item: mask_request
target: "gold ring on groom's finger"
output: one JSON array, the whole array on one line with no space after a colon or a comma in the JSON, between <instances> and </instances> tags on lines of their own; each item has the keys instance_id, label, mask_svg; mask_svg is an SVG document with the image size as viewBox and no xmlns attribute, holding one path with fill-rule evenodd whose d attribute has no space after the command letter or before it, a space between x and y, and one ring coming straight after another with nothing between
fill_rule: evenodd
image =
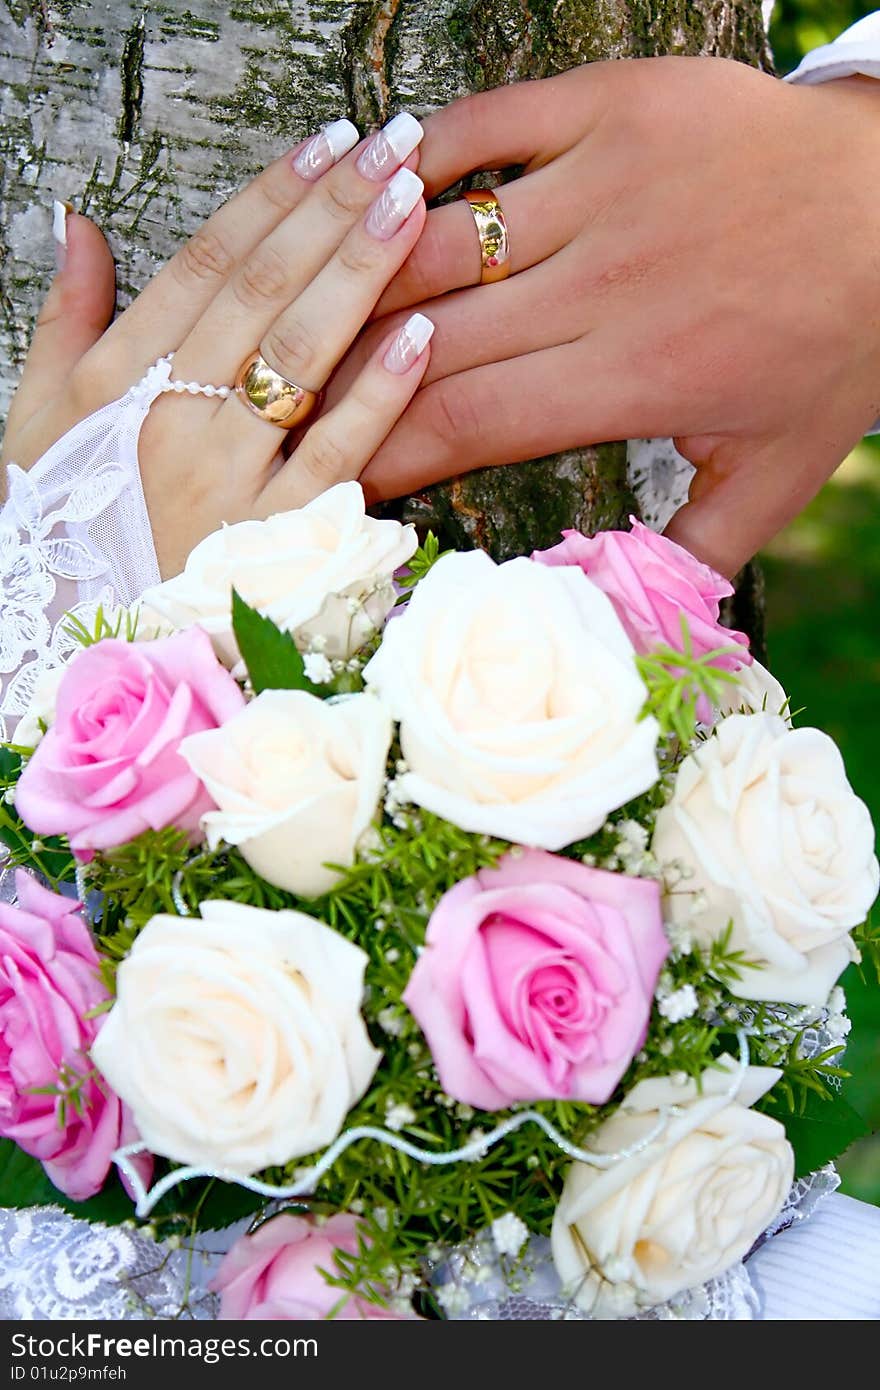
<instances>
[{"instance_id":1,"label":"gold ring on groom's finger","mask_svg":"<svg viewBox=\"0 0 880 1390\"><path fill-rule=\"evenodd\" d=\"M284 430L288 430L302 423L313 409L317 399L317 393L302 387L289 380L270 366L256 350L245 359L235 376L235 390L240 399L260 418Z\"/></svg>"},{"instance_id":2,"label":"gold ring on groom's finger","mask_svg":"<svg viewBox=\"0 0 880 1390\"><path fill-rule=\"evenodd\" d=\"M486 189L477 189L464 192L461 196L469 205L475 221L479 238L481 254L481 285L502 280L510 273L510 251L509 236L504 215L497 197L493 191Z\"/></svg>"}]
</instances>

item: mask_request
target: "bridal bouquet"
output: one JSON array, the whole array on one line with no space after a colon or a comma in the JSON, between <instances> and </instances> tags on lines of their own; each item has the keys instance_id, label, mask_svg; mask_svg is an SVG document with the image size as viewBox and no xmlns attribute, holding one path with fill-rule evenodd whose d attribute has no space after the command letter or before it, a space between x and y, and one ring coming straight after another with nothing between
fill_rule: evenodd
<instances>
[{"instance_id":1,"label":"bridal bouquet","mask_svg":"<svg viewBox=\"0 0 880 1390\"><path fill-rule=\"evenodd\" d=\"M560 1316L635 1317L736 1266L776 1218L796 1177L822 1166L864 1130L840 1094L839 1056L848 1027L838 976L861 953L879 955L876 930L860 927L879 887L872 826L829 736L793 725L784 691L717 618L727 582L642 524L588 538L570 531L555 548L498 565L482 552L439 554L434 538L368 515L354 483L336 487L301 511L228 527L197 545L181 575L147 592L135 610L73 623L80 649L39 685L3 761L0 824L16 873L16 904L0 906L0 1206L56 1202L94 1221L143 1220L163 1240L253 1217L216 1276L223 1317L462 1317L482 1280L521 1290L539 1263L551 1273Z\"/></svg>"}]
</instances>

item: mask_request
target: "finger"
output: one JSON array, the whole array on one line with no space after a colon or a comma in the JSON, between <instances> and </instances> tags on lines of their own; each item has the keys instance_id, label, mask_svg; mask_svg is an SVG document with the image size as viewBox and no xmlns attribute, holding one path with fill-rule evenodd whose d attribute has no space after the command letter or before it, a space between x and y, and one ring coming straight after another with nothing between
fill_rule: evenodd
<instances>
[{"instance_id":1,"label":"finger","mask_svg":"<svg viewBox=\"0 0 880 1390\"><path fill-rule=\"evenodd\" d=\"M236 268L308 194L316 182L351 150L360 137L351 121L335 121L274 162L241 191L217 210L150 282L107 334L105 355L118 385L123 390L146 366L181 343Z\"/></svg>"},{"instance_id":2,"label":"finger","mask_svg":"<svg viewBox=\"0 0 880 1390\"><path fill-rule=\"evenodd\" d=\"M815 442L801 438L756 449L752 441L725 441L698 470L691 488L692 498L671 519L664 533L722 574L731 577L803 509L823 485L847 451L846 446L816 448Z\"/></svg>"},{"instance_id":3,"label":"finger","mask_svg":"<svg viewBox=\"0 0 880 1390\"><path fill-rule=\"evenodd\" d=\"M515 275L543 261L567 244L585 225L584 208L596 203L589 185L595 180L571 159L563 156L549 167L494 189L509 231L511 275ZM474 217L463 199L430 211L424 233L414 251L376 306L376 317L418 305L455 289L479 284L481 276L480 244ZM577 194L573 197L571 183L577 177Z\"/></svg>"},{"instance_id":4,"label":"finger","mask_svg":"<svg viewBox=\"0 0 880 1390\"><path fill-rule=\"evenodd\" d=\"M333 369L358 334L379 294L414 246L425 221L421 179L405 168L394 175L358 227L354 228L327 265L270 328L260 342L260 352L271 367L287 379L313 392L321 389ZM259 418L234 394L225 401L216 419L225 448L240 450L242 457L259 458L265 466L271 461L278 446L278 428Z\"/></svg>"},{"instance_id":5,"label":"finger","mask_svg":"<svg viewBox=\"0 0 880 1390\"><path fill-rule=\"evenodd\" d=\"M585 318L583 303L570 290L571 276L577 273L576 258L568 247L523 274L511 277L504 282L457 291L416 306L423 312L429 309L437 328L425 384L494 362L503 361L582 338L592 325ZM327 401L331 404L347 389L366 357L374 350L379 336L402 323L407 311L372 322L349 354L328 386ZM408 260L412 260L424 237L424 231Z\"/></svg>"},{"instance_id":6,"label":"finger","mask_svg":"<svg viewBox=\"0 0 880 1390\"><path fill-rule=\"evenodd\" d=\"M585 343L565 344L505 362L498 362L437 381L423 389L366 469L362 480L370 502L402 495L476 468L537 458L566 449L614 439L653 436L666 407L648 382L632 371L610 335L596 334Z\"/></svg>"},{"instance_id":7,"label":"finger","mask_svg":"<svg viewBox=\"0 0 880 1390\"><path fill-rule=\"evenodd\" d=\"M7 426L7 448L40 408L60 395L61 388L72 369L103 332L113 314L115 299L115 279L112 255L100 230L86 218L67 210L64 204L56 202L53 231L59 267L40 312L21 380L9 411Z\"/></svg>"},{"instance_id":8,"label":"finger","mask_svg":"<svg viewBox=\"0 0 880 1390\"><path fill-rule=\"evenodd\" d=\"M309 429L296 451L267 485L258 503L263 515L299 507L338 482L356 479L407 407L423 377L429 358L429 343L435 327L426 316L416 313L395 333L388 335L341 402Z\"/></svg>"},{"instance_id":9,"label":"finger","mask_svg":"<svg viewBox=\"0 0 880 1390\"><path fill-rule=\"evenodd\" d=\"M603 110L606 63L590 64L588 80L585 67L552 78L503 86L455 101L427 119L419 169L430 199L467 174L479 170L542 163L569 148L595 124Z\"/></svg>"},{"instance_id":10,"label":"finger","mask_svg":"<svg viewBox=\"0 0 880 1390\"><path fill-rule=\"evenodd\" d=\"M232 380L239 365L262 339L278 316L305 290L377 198L384 181L379 171L401 163L414 151L423 130L413 117L400 115L382 129L356 155L352 155L314 184L310 194L248 255L206 309L175 355L175 375L221 384ZM398 168L397 174L413 180L416 175ZM386 138L389 129L394 137L393 147ZM378 143L381 155L373 153Z\"/></svg>"}]
</instances>

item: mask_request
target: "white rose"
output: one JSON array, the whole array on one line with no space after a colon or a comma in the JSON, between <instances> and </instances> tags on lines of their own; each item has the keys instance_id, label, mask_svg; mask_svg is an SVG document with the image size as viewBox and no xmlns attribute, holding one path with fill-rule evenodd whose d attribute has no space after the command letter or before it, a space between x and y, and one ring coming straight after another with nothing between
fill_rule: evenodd
<instances>
[{"instance_id":1,"label":"white rose","mask_svg":"<svg viewBox=\"0 0 880 1390\"><path fill-rule=\"evenodd\" d=\"M773 1085L781 1073L773 1069L749 1066L734 1100L729 1097L734 1059L724 1056L725 1070L704 1072L701 1093L694 1080L658 1078L641 1082L622 1100L621 1107L590 1139L590 1149L609 1154L630 1148L656 1127L665 1108L676 1107L659 1136L642 1150L602 1170L576 1161L568 1171L551 1232L552 1253L562 1285L581 1307L597 1318L624 1317L662 1302L725 1271L743 1257L783 1205L793 1179L793 1154L780 1122L748 1108Z\"/></svg>"},{"instance_id":2,"label":"white rose","mask_svg":"<svg viewBox=\"0 0 880 1390\"><path fill-rule=\"evenodd\" d=\"M134 640L138 642L148 642L162 639L174 635L178 630L177 626L164 615L151 608L144 600L140 599L131 604L127 611L127 621L134 625Z\"/></svg>"},{"instance_id":3,"label":"white rose","mask_svg":"<svg viewBox=\"0 0 880 1390\"><path fill-rule=\"evenodd\" d=\"M677 884L666 902L673 923L686 925L696 941L708 944L733 923L731 945L762 968L744 970L730 988L744 998L820 1005L853 955L848 931L862 922L878 891L878 865L874 853L874 832L869 813L848 784L839 750L829 736L813 728L790 729L782 717L766 714L732 715L718 723L715 733L680 765L671 800L658 814L651 851L662 866L679 860L692 868L693 876Z\"/></svg>"},{"instance_id":4,"label":"white rose","mask_svg":"<svg viewBox=\"0 0 880 1390\"><path fill-rule=\"evenodd\" d=\"M303 648L315 637L326 639L325 653L334 658L348 658L381 626L396 600L390 576L411 557L419 544L414 529L391 520L376 520L366 515L363 491L357 482L337 484L301 509L278 514L263 521L247 521L227 526L203 539L189 555L183 573L144 592L143 603L180 629L197 623L209 633L221 660L233 666L239 656L232 629L231 591L234 586L246 602L295 636Z\"/></svg>"},{"instance_id":5,"label":"white rose","mask_svg":"<svg viewBox=\"0 0 880 1390\"><path fill-rule=\"evenodd\" d=\"M56 720L56 704L58 688L66 670L66 666L60 665L44 669L36 678L26 710L15 727L14 740L16 744L26 748L35 748L41 740L45 729L49 728Z\"/></svg>"},{"instance_id":6,"label":"white rose","mask_svg":"<svg viewBox=\"0 0 880 1390\"><path fill-rule=\"evenodd\" d=\"M348 1111L368 1087L381 1055L370 1044L360 1013L366 954L326 925L296 911L273 912L228 901L202 902L202 921L157 915L144 927L117 973L117 998L92 1049L92 1058L115 1092L131 1107L138 1131L151 1150L178 1162L243 1176L319 1150L336 1139Z\"/></svg>"},{"instance_id":7,"label":"white rose","mask_svg":"<svg viewBox=\"0 0 880 1390\"><path fill-rule=\"evenodd\" d=\"M381 646L364 673L400 721L402 752L410 770L397 780L401 795L463 828L554 851L600 828L609 812L650 787L658 779L655 721L637 721L647 693L635 666L634 650L607 597L576 567L545 567L522 557L498 566L482 551L445 556L418 585L405 612L386 628Z\"/></svg>"},{"instance_id":8,"label":"white rose","mask_svg":"<svg viewBox=\"0 0 880 1390\"><path fill-rule=\"evenodd\" d=\"M374 818L382 791L392 731L391 717L375 695L358 693L331 703L301 691L266 690L220 728L189 736L182 741L180 751L220 809L206 813L201 822L211 849L221 841L238 846L250 866L270 883L302 896L311 897L327 891L340 876L324 864L352 865L358 840Z\"/></svg>"},{"instance_id":9,"label":"white rose","mask_svg":"<svg viewBox=\"0 0 880 1390\"><path fill-rule=\"evenodd\" d=\"M724 682L722 696L719 707L719 717L738 712L768 713L781 716L791 726L789 698L780 683L767 668L755 660L749 665L740 667L736 674L736 683Z\"/></svg>"}]
</instances>

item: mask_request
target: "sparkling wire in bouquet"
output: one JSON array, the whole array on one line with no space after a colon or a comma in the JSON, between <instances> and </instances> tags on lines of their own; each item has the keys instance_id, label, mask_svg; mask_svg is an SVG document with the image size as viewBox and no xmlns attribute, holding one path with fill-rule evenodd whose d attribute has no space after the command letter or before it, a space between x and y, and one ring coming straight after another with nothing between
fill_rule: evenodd
<instances>
[{"instance_id":1,"label":"sparkling wire in bouquet","mask_svg":"<svg viewBox=\"0 0 880 1390\"><path fill-rule=\"evenodd\" d=\"M854 958L879 955L876 931L862 925L879 887L872 825L827 734L793 725L785 692L718 617L727 581L635 520L630 532L567 533L556 548L497 565L483 551L441 554L434 538L367 515L358 484L338 486L299 512L228 527L197 545L181 575L149 591L130 614L98 609L71 660L44 678L2 759L2 830L16 874L17 903L0 907L0 1206L57 1202L92 1221L138 1220L171 1241L252 1217L216 1276L222 1317L484 1317L488 1284L497 1302L539 1282L555 1317L641 1317L736 1267L779 1216L795 1179L824 1165L864 1130L840 1092L847 1021L839 976Z\"/></svg>"}]
</instances>

